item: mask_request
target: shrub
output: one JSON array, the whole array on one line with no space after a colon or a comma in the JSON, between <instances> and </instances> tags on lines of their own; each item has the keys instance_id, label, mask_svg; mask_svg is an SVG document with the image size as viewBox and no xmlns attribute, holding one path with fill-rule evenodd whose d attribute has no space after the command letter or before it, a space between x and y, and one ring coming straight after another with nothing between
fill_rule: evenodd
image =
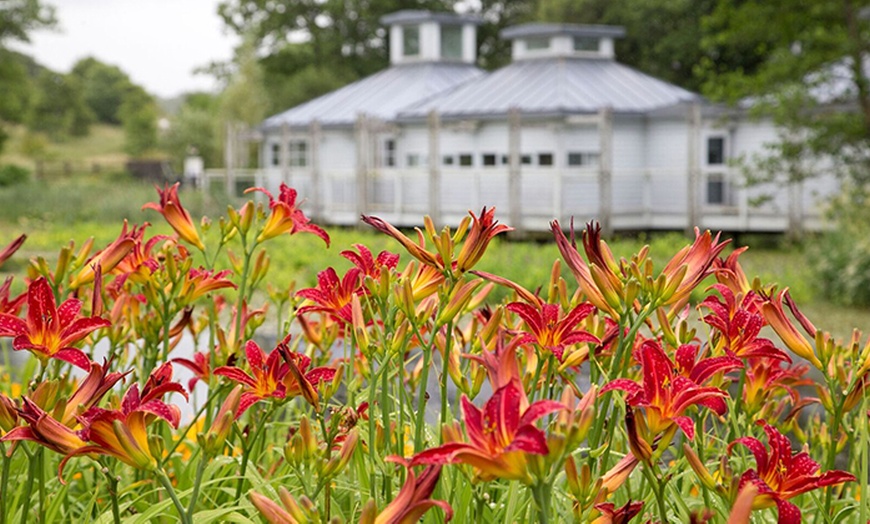
<instances>
[{"instance_id":1,"label":"shrub","mask_svg":"<svg viewBox=\"0 0 870 524\"><path fill-rule=\"evenodd\" d=\"M27 181L30 175L30 170L24 167L13 164L8 164L0 166L0 187L6 187L16 185Z\"/></svg>"}]
</instances>

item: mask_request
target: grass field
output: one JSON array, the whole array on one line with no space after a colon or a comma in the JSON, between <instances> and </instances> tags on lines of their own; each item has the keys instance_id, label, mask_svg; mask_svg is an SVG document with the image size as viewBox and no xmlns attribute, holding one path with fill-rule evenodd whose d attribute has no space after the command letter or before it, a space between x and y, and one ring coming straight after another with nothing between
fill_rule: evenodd
<instances>
[{"instance_id":1,"label":"grass field","mask_svg":"<svg viewBox=\"0 0 870 524\"><path fill-rule=\"evenodd\" d=\"M152 234L172 232L158 213L140 210L143 204L158 199L153 186L118 175L91 175L47 181L36 181L9 188L0 188L0 244L4 245L20 234L28 234L28 239L21 251L2 268L2 272L22 274L30 258L40 256L51 262L56 259L59 249L73 241L78 245L93 236L95 249L106 245L117 237L125 218L132 224L152 223ZM854 326L870 330L870 316L865 309L841 307L819 300L813 272L802 247L798 245L780 245L769 238L761 240L748 238L750 248L741 259L747 274L790 288L793 296L817 326L843 337L848 336ZM296 280L297 288L314 285L317 272L332 265L341 273L350 265L339 253L357 243L365 244L375 253L385 249L404 254L396 242L386 236L361 228L331 228L332 248L325 249L322 242L312 235L283 236L270 241L267 248L271 258L270 280L283 287ZM531 290L547 284L553 262L559 258L555 244L547 239L528 243L497 238L477 269L506 276ZM691 240L680 233L661 233L638 238L618 238L610 244L617 257L628 257L646 244L650 245L652 258L658 268L663 267L669 257ZM194 217L208 216L215 223L225 214L227 203L220 195L210 196L194 191L182 191L181 198ZM566 279L573 285L573 277L563 268Z\"/></svg>"},{"instance_id":2,"label":"grass field","mask_svg":"<svg viewBox=\"0 0 870 524\"><path fill-rule=\"evenodd\" d=\"M42 138L45 149L41 156L47 161L66 161L76 163L119 165L124 163L127 159L127 155L123 153L124 137L123 130L118 126L113 126L102 124L96 124L91 126L89 135L84 137L74 137L62 142L52 142ZM25 153L27 137L26 128L19 126L9 126L10 138L6 143L0 156L0 164L10 163L32 168L35 161Z\"/></svg>"}]
</instances>

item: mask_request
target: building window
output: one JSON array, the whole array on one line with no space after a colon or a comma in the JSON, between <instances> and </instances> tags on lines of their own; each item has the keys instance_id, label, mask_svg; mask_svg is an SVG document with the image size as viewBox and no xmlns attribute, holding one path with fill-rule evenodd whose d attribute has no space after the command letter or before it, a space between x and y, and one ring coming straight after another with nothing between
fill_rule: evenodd
<instances>
[{"instance_id":1,"label":"building window","mask_svg":"<svg viewBox=\"0 0 870 524\"><path fill-rule=\"evenodd\" d=\"M721 136L707 138L707 165L721 165L725 164L726 153L725 150L725 138Z\"/></svg>"},{"instance_id":2,"label":"building window","mask_svg":"<svg viewBox=\"0 0 870 524\"><path fill-rule=\"evenodd\" d=\"M455 160L454 156L450 155L444 155L442 158L442 164L446 166L451 166L455 164Z\"/></svg>"},{"instance_id":3,"label":"building window","mask_svg":"<svg viewBox=\"0 0 870 524\"><path fill-rule=\"evenodd\" d=\"M521 165L532 165L532 156L530 155L521 155L520 160Z\"/></svg>"},{"instance_id":4,"label":"building window","mask_svg":"<svg viewBox=\"0 0 870 524\"><path fill-rule=\"evenodd\" d=\"M387 139L384 143L384 165L387 167L396 167L396 143L394 139Z\"/></svg>"},{"instance_id":5,"label":"building window","mask_svg":"<svg viewBox=\"0 0 870 524\"><path fill-rule=\"evenodd\" d=\"M527 50L545 50L550 48L550 39L547 37L532 37L525 40Z\"/></svg>"},{"instance_id":6,"label":"building window","mask_svg":"<svg viewBox=\"0 0 870 524\"><path fill-rule=\"evenodd\" d=\"M723 174L719 173L707 174L706 193L706 201L708 205L724 205L728 204L728 192L727 183Z\"/></svg>"},{"instance_id":7,"label":"building window","mask_svg":"<svg viewBox=\"0 0 870 524\"><path fill-rule=\"evenodd\" d=\"M567 165L570 167L597 167L599 164L599 153L595 152L568 152L567 157Z\"/></svg>"},{"instance_id":8,"label":"building window","mask_svg":"<svg viewBox=\"0 0 870 524\"><path fill-rule=\"evenodd\" d=\"M552 153L538 153L538 166L553 166L554 162L554 158Z\"/></svg>"},{"instance_id":9,"label":"building window","mask_svg":"<svg viewBox=\"0 0 870 524\"><path fill-rule=\"evenodd\" d=\"M416 153L411 153L406 156L406 167L419 167L425 165L425 160L420 154Z\"/></svg>"},{"instance_id":10,"label":"building window","mask_svg":"<svg viewBox=\"0 0 870 524\"><path fill-rule=\"evenodd\" d=\"M459 26L442 26L440 30L440 50L442 59L455 59L457 60L462 58L462 28Z\"/></svg>"},{"instance_id":11,"label":"building window","mask_svg":"<svg viewBox=\"0 0 870 524\"><path fill-rule=\"evenodd\" d=\"M274 143L271 146L271 166L280 166L280 162L281 152L280 144Z\"/></svg>"},{"instance_id":12,"label":"building window","mask_svg":"<svg viewBox=\"0 0 870 524\"><path fill-rule=\"evenodd\" d=\"M403 56L418 56L420 53L420 30L419 26L403 27Z\"/></svg>"},{"instance_id":13,"label":"building window","mask_svg":"<svg viewBox=\"0 0 870 524\"><path fill-rule=\"evenodd\" d=\"M578 36L573 38L573 43L574 51L599 51L599 42L598 38L590 37L582 37Z\"/></svg>"},{"instance_id":14,"label":"building window","mask_svg":"<svg viewBox=\"0 0 870 524\"><path fill-rule=\"evenodd\" d=\"M460 154L458 158L459 160L459 165L463 167L469 167L473 166L473 156L470 154Z\"/></svg>"},{"instance_id":15,"label":"building window","mask_svg":"<svg viewBox=\"0 0 870 524\"><path fill-rule=\"evenodd\" d=\"M497 166L497 155L492 153L486 153L482 155L482 165L488 167Z\"/></svg>"},{"instance_id":16,"label":"building window","mask_svg":"<svg viewBox=\"0 0 870 524\"><path fill-rule=\"evenodd\" d=\"M303 140L291 140L288 144L288 152L289 154L288 165L294 167L304 167L308 166L308 152L307 141Z\"/></svg>"}]
</instances>

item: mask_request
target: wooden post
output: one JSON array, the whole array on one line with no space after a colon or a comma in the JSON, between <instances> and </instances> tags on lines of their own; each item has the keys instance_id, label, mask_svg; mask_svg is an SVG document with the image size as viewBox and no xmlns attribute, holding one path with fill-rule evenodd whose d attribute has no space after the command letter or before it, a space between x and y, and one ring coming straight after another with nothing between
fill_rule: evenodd
<instances>
[{"instance_id":1,"label":"wooden post","mask_svg":"<svg viewBox=\"0 0 870 524\"><path fill-rule=\"evenodd\" d=\"M523 229L522 225L521 202L522 195L521 186L521 158L520 154L521 146L521 121L519 109L515 107L511 107L508 114L509 133L508 140L509 160L508 183L508 195L510 226L515 228L515 230L518 234L522 234Z\"/></svg>"},{"instance_id":2,"label":"wooden post","mask_svg":"<svg viewBox=\"0 0 870 524\"><path fill-rule=\"evenodd\" d=\"M321 126L319 121L315 119L311 123L309 127L310 141L311 145L309 149L310 153L311 191L311 211L312 216L322 220L321 211L322 213L320 158L320 152Z\"/></svg>"},{"instance_id":3,"label":"wooden post","mask_svg":"<svg viewBox=\"0 0 870 524\"><path fill-rule=\"evenodd\" d=\"M696 101L689 106L687 115L688 129L687 159L688 185L687 190L688 194L686 231L690 236L699 224L700 214L699 208L700 192L700 144L701 122L701 106Z\"/></svg>"},{"instance_id":4,"label":"wooden post","mask_svg":"<svg viewBox=\"0 0 870 524\"><path fill-rule=\"evenodd\" d=\"M792 181L788 183L788 225L787 236L791 239L797 239L801 238L803 230L803 204L802 200L803 190L803 185L801 181Z\"/></svg>"},{"instance_id":5,"label":"wooden post","mask_svg":"<svg viewBox=\"0 0 870 524\"><path fill-rule=\"evenodd\" d=\"M368 155L369 151L368 136L368 117L363 113L359 113L357 117L355 128L356 146L356 184L357 212L361 215L367 214L368 202Z\"/></svg>"},{"instance_id":6,"label":"wooden post","mask_svg":"<svg viewBox=\"0 0 870 524\"><path fill-rule=\"evenodd\" d=\"M440 151L440 115L434 109L429 112L428 118L429 138L429 150L428 154L429 162L429 213L434 223L441 224L441 201L442 195Z\"/></svg>"},{"instance_id":7,"label":"wooden post","mask_svg":"<svg viewBox=\"0 0 870 524\"><path fill-rule=\"evenodd\" d=\"M599 138L600 156L598 181L599 189L599 214L598 218L603 236L608 237L612 235L613 231L612 216L613 212L612 191L613 147L613 116L611 107L604 107L599 112Z\"/></svg>"},{"instance_id":8,"label":"wooden post","mask_svg":"<svg viewBox=\"0 0 870 524\"><path fill-rule=\"evenodd\" d=\"M235 193L234 167L235 157L235 134L234 125L232 122L228 122L226 126L225 155L225 181L227 194L232 197L236 196Z\"/></svg>"},{"instance_id":9,"label":"wooden post","mask_svg":"<svg viewBox=\"0 0 870 524\"><path fill-rule=\"evenodd\" d=\"M281 128L281 141L279 147L279 163L281 171L281 181L289 185L290 185L290 172L289 153L290 131L289 126L285 121Z\"/></svg>"}]
</instances>

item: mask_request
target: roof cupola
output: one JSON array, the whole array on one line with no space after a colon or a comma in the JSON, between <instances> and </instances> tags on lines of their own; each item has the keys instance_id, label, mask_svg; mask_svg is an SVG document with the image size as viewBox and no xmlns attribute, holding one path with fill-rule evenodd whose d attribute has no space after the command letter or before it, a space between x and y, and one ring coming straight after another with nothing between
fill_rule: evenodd
<instances>
[{"instance_id":1,"label":"roof cupola","mask_svg":"<svg viewBox=\"0 0 870 524\"><path fill-rule=\"evenodd\" d=\"M458 62L474 64L476 60L476 28L481 22L480 17L447 13L438 13L421 10L403 10L383 16L380 21L384 25L389 27L390 57L390 65L424 62Z\"/></svg>"},{"instance_id":2,"label":"roof cupola","mask_svg":"<svg viewBox=\"0 0 870 524\"><path fill-rule=\"evenodd\" d=\"M510 27L501 31L500 36L505 39L512 40L512 60L520 60L538 58L564 57L615 59L614 39L625 37L625 28L620 26L531 23Z\"/></svg>"}]
</instances>

